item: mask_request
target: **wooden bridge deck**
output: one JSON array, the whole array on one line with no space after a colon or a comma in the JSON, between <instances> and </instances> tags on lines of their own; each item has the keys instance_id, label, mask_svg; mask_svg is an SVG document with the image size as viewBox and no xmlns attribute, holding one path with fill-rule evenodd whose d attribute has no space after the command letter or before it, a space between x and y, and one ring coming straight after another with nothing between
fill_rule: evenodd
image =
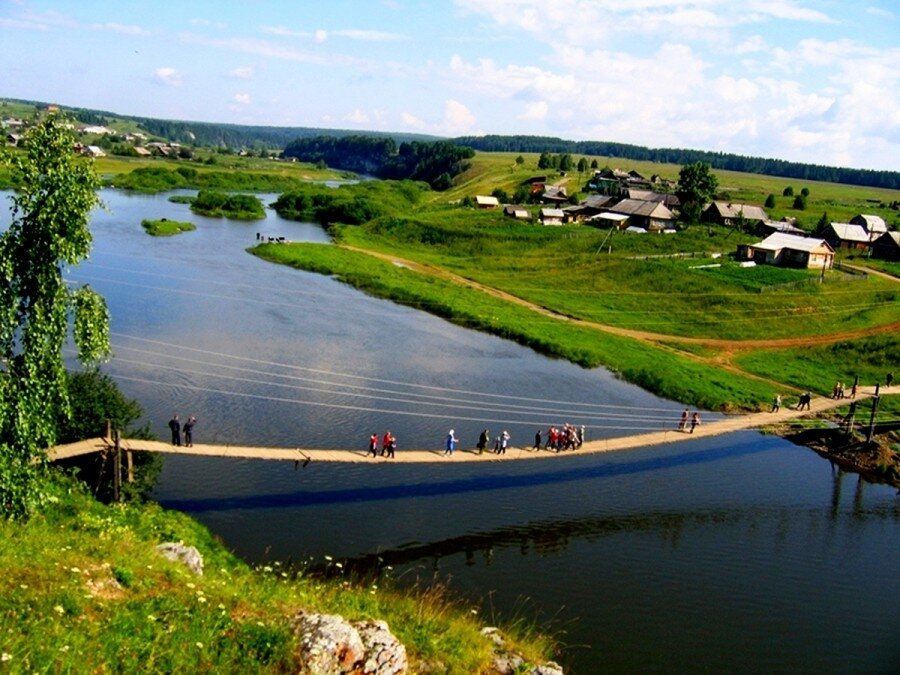
<instances>
[{"instance_id":1,"label":"wooden bridge deck","mask_svg":"<svg viewBox=\"0 0 900 675\"><path fill-rule=\"evenodd\" d=\"M363 449L348 450L299 448L288 448L195 444L191 447L172 445L166 442L122 439L120 445L123 450L229 458L310 462L379 463L497 462L530 459L545 459L569 454L543 450L534 452L529 446L510 447L502 456L488 451L481 455L471 449L459 449L451 456L445 455L443 449L398 449L395 458L373 457ZM850 399L835 400L819 397L812 400L810 409L801 411L784 407L777 413L763 412L731 416L703 423L692 433L678 431L674 428L678 414L673 414L673 429L584 442L576 453L583 454L627 450L721 435L787 421L850 404ZM48 450L49 460L55 461L111 449L112 443L109 439L97 438L54 447ZM859 402L874 396L874 388L860 388L855 400ZM866 410L861 410L857 422L863 423Z\"/></svg>"}]
</instances>

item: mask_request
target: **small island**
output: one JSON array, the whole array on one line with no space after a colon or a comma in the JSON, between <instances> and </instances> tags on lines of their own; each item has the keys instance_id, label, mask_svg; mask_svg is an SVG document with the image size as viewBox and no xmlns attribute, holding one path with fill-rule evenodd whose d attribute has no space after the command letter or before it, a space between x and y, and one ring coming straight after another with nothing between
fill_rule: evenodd
<instances>
[{"instance_id":1,"label":"small island","mask_svg":"<svg viewBox=\"0 0 900 675\"><path fill-rule=\"evenodd\" d=\"M184 232L196 230L196 226L192 223L188 222L170 220L163 218L158 220L151 220L147 219L143 220L141 224L148 234L155 236L172 236Z\"/></svg>"},{"instance_id":2,"label":"small island","mask_svg":"<svg viewBox=\"0 0 900 675\"><path fill-rule=\"evenodd\" d=\"M251 195L233 194L212 190L201 190L191 203L191 210L201 215L212 217L224 217L241 220L257 220L265 218L265 211L259 198Z\"/></svg>"}]
</instances>

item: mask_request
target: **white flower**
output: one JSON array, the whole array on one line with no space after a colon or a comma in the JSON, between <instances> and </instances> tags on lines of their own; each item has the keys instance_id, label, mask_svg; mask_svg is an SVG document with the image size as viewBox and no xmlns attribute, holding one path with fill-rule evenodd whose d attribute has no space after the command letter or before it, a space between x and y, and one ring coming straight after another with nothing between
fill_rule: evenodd
<instances>
[{"instance_id":1,"label":"white flower","mask_svg":"<svg viewBox=\"0 0 900 675\"><path fill-rule=\"evenodd\" d=\"M12 659L12 655L8 653L4 652L0 655L0 662L6 662L11 660Z\"/></svg>"},{"instance_id":2,"label":"white flower","mask_svg":"<svg viewBox=\"0 0 900 675\"><path fill-rule=\"evenodd\" d=\"M61 615L65 613L65 609L60 605L56 605L54 608L54 611Z\"/></svg>"},{"instance_id":3,"label":"white flower","mask_svg":"<svg viewBox=\"0 0 900 675\"><path fill-rule=\"evenodd\" d=\"M207 599L205 597L201 596L198 597L198 602L202 603L206 603L207 601Z\"/></svg>"},{"instance_id":4,"label":"white flower","mask_svg":"<svg viewBox=\"0 0 900 675\"><path fill-rule=\"evenodd\" d=\"M197 642L195 643L197 647L197 648L202 649L203 647L203 643L201 642Z\"/></svg>"}]
</instances>

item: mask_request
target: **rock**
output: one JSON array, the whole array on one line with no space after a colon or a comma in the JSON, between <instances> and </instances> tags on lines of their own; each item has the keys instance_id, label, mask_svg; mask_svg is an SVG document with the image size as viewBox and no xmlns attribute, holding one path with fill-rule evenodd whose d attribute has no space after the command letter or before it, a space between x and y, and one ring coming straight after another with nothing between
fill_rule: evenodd
<instances>
[{"instance_id":1,"label":"rock","mask_svg":"<svg viewBox=\"0 0 900 675\"><path fill-rule=\"evenodd\" d=\"M351 624L357 629L366 650L366 661L362 672L368 675L404 675L408 670L408 661L405 647L390 631L387 623L383 621L361 621Z\"/></svg>"},{"instance_id":2,"label":"rock","mask_svg":"<svg viewBox=\"0 0 900 675\"><path fill-rule=\"evenodd\" d=\"M182 563L196 575L202 576L203 572L203 559L196 547L186 545L182 543L168 542L156 546L156 550L169 560Z\"/></svg>"},{"instance_id":3,"label":"rock","mask_svg":"<svg viewBox=\"0 0 900 675\"><path fill-rule=\"evenodd\" d=\"M303 664L301 672L313 675L404 675L409 670L405 647L391 634L387 624L382 621L362 621L352 623L337 615L326 615L301 612L296 618L295 629L300 635L300 659Z\"/></svg>"},{"instance_id":4,"label":"rock","mask_svg":"<svg viewBox=\"0 0 900 675\"><path fill-rule=\"evenodd\" d=\"M519 654L506 648L506 639L497 627L485 627L480 631L482 635L493 642L495 649L491 672L497 675L565 675L562 667L551 661L538 665L530 664Z\"/></svg>"}]
</instances>

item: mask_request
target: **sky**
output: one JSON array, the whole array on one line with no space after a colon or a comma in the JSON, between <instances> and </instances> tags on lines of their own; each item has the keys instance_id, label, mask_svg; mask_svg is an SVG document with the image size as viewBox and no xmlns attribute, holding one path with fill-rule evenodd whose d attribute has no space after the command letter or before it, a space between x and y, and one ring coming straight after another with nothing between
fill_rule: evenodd
<instances>
[{"instance_id":1,"label":"sky","mask_svg":"<svg viewBox=\"0 0 900 675\"><path fill-rule=\"evenodd\" d=\"M35 100L139 116L198 121L420 133L438 135L521 134L719 151L838 166L900 170L900 0L327 0L214 0L0 0L0 97Z\"/></svg>"}]
</instances>

